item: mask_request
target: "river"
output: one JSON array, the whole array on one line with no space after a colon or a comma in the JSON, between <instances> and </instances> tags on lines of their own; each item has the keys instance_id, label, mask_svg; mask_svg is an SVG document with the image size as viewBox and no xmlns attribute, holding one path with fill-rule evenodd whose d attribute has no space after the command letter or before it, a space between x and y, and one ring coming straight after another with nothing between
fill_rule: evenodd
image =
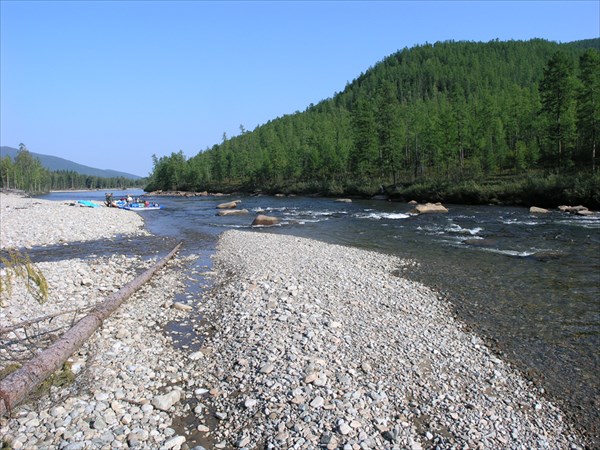
<instances>
[{"instance_id":1,"label":"river","mask_svg":"<svg viewBox=\"0 0 600 450\"><path fill-rule=\"evenodd\" d=\"M148 238L79 246L79 252L94 254L119 251L149 255L166 250L174 241L184 240L186 254L199 254L198 266L209 265L219 234L226 229L239 228L261 232L291 234L336 244L348 245L396 255L415 262L398 268L398 274L423 283L435 289L451 303L456 314L474 330L484 336L497 353L510 361L563 406L570 416L589 434L598 438L600 427L600 368L599 360L600 328L600 216L585 217L556 212L533 215L525 208L513 207L448 205L448 214L413 215L409 204L369 200L355 200L350 203L336 202L332 199L297 197L158 197L153 199L164 206L164 210L143 212L147 229L162 238L158 240ZM216 205L235 198L243 201L239 207L249 209L249 215L216 217ZM43 197L52 200L81 199L104 200L104 192L71 193L51 193ZM281 218L280 226L253 229L249 224L258 212ZM57 258L63 250L47 248L36 255L38 259L53 252Z\"/></svg>"}]
</instances>

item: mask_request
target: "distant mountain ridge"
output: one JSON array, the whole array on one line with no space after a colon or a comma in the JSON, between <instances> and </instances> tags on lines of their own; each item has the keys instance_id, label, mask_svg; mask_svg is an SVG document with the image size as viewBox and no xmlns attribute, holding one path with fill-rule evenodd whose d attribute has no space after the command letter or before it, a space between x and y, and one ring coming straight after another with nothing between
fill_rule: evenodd
<instances>
[{"instance_id":1,"label":"distant mountain ridge","mask_svg":"<svg viewBox=\"0 0 600 450\"><path fill-rule=\"evenodd\" d=\"M141 176L114 170L108 169L99 169L79 164L69 160L54 156L36 153L29 151L31 155L39 160L43 167L50 171L70 171L85 175L95 176L105 178L114 178L121 177L131 179L138 179L143 178ZM18 149L6 146L2 146L0 149L0 157L4 158L8 155L13 161L19 150Z\"/></svg>"}]
</instances>

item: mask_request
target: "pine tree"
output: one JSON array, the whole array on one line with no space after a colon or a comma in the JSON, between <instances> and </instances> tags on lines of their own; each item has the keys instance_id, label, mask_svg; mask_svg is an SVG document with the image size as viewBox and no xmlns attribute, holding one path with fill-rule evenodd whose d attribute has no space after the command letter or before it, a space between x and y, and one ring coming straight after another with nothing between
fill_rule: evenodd
<instances>
[{"instance_id":1,"label":"pine tree","mask_svg":"<svg viewBox=\"0 0 600 450\"><path fill-rule=\"evenodd\" d=\"M596 150L598 145L600 121L600 53L596 50L590 49L583 54L580 58L580 86L578 96L577 121L577 127L580 144L584 153L589 152L593 173L596 169Z\"/></svg>"},{"instance_id":2,"label":"pine tree","mask_svg":"<svg viewBox=\"0 0 600 450\"><path fill-rule=\"evenodd\" d=\"M350 156L350 168L354 176L360 179L375 177L378 157L378 151L376 127L372 105L366 100L360 99L357 104L353 113L352 132L354 144Z\"/></svg>"},{"instance_id":3,"label":"pine tree","mask_svg":"<svg viewBox=\"0 0 600 450\"><path fill-rule=\"evenodd\" d=\"M547 120L545 135L547 143L547 159L560 170L571 163L570 151L575 139L575 88L572 63L563 51L558 51L552 56L543 72L543 77L540 83L540 93L542 105L542 111L545 115Z\"/></svg>"},{"instance_id":4,"label":"pine tree","mask_svg":"<svg viewBox=\"0 0 600 450\"><path fill-rule=\"evenodd\" d=\"M398 115L398 102L394 85L389 82L385 82L381 89L379 100L377 115L377 129L379 153L378 157L379 169L382 175L391 176L394 186L397 182L397 172L400 161L400 133Z\"/></svg>"}]
</instances>

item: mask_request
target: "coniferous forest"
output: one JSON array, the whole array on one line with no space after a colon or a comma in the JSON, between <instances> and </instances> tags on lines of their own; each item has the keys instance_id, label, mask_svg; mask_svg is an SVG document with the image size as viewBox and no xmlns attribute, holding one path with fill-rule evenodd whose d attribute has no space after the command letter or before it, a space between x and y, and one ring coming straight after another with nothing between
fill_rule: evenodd
<instances>
[{"instance_id":1,"label":"coniferous forest","mask_svg":"<svg viewBox=\"0 0 600 450\"><path fill-rule=\"evenodd\" d=\"M374 195L384 191L392 197L474 203L581 202L600 206L600 188L598 147L600 118L600 38L563 44L536 39L531 41L441 42L401 50L376 64L346 86L344 90L302 111L276 118L248 132L241 124L239 134L230 138L223 133L223 141L186 160L182 150L161 158L153 157L154 167L146 190L158 190L275 192L332 195Z\"/></svg>"},{"instance_id":2,"label":"coniferous forest","mask_svg":"<svg viewBox=\"0 0 600 450\"><path fill-rule=\"evenodd\" d=\"M25 145L21 143L17 154L14 160L8 155L0 159L0 189L25 191L29 193L38 194L54 190L93 189L123 189L129 187L138 187L142 185L143 179L135 180L123 177L101 177L82 174L71 170L59 170L51 171L42 166L41 162L28 151Z\"/></svg>"}]
</instances>

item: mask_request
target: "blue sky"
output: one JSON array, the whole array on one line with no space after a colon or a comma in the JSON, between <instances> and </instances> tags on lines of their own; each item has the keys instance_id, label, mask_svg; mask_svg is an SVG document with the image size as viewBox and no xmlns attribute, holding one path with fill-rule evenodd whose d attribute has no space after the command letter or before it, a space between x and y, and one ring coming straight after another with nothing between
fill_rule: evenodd
<instances>
[{"instance_id":1,"label":"blue sky","mask_svg":"<svg viewBox=\"0 0 600 450\"><path fill-rule=\"evenodd\" d=\"M445 40L479 41L541 38L561 42L600 37L600 1L432 1L368 1L268 1L264 2L242 1L130 1L25 1L1 0L0 109L0 144L15 147L23 142L33 152L57 156L100 169L116 169L146 177L152 170L152 155L162 156L181 150L189 157L221 141L224 133L230 137L239 133L240 124L248 130L277 117L299 111L344 89L345 85L382 59L402 48Z\"/></svg>"}]
</instances>

